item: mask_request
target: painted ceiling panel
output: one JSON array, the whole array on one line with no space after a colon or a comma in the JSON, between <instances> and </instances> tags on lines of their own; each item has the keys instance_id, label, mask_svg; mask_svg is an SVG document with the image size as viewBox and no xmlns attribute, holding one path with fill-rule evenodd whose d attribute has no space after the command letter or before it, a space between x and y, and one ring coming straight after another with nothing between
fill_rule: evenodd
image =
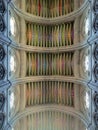
<instances>
[{"instance_id":1,"label":"painted ceiling panel","mask_svg":"<svg viewBox=\"0 0 98 130\"><path fill-rule=\"evenodd\" d=\"M5 130L73 130L97 130L98 124L98 114L97 110L98 106L98 43L98 13L97 8L98 4L97 0L79 0L56 0L52 1L44 0L16 0L0 0L0 129Z\"/></svg>"}]
</instances>

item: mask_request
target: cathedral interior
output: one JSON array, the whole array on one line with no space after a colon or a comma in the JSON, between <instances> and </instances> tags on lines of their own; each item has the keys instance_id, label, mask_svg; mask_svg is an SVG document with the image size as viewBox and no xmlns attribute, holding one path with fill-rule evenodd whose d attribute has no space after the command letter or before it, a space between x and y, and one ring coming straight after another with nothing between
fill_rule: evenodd
<instances>
[{"instance_id":1,"label":"cathedral interior","mask_svg":"<svg viewBox=\"0 0 98 130\"><path fill-rule=\"evenodd\" d=\"M0 0L0 130L98 130L98 40L98 0Z\"/></svg>"}]
</instances>

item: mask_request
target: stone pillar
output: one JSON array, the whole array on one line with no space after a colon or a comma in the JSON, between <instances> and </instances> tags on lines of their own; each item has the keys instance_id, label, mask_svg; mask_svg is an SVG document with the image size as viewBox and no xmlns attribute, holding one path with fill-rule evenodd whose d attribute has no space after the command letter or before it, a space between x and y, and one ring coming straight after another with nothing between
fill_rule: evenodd
<instances>
[{"instance_id":1,"label":"stone pillar","mask_svg":"<svg viewBox=\"0 0 98 130\"><path fill-rule=\"evenodd\" d=\"M20 2L21 2L20 6L23 11L25 11L25 4L26 6L25 0L21 0Z\"/></svg>"},{"instance_id":2,"label":"stone pillar","mask_svg":"<svg viewBox=\"0 0 98 130\"><path fill-rule=\"evenodd\" d=\"M25 97L26 93L26 91L25 87L26 89L25 84L21 84L23 85L20 85L20 109L19 107L20 111L21 111L25 109L26 99L26 95Z\"/></svg>"},{"instance_id":3,"label":"stone pillar","mask_svg":"<svg viewBox=\"0 0 98 130\"><path fill-rule=\"evenodd\" d=\"M76 18L74 24L74 44L79 44L80 42L80 25L78 24L80 24L79 20L80 22L79 18Z\"/></svg>"},{"instance_id":4,"label":"stone pillar","mask_svg":"<svg viewBox=\"0 0 98 130\"><path fill-rule=\"evenodd\" d=\"M25 77L26 75L26 56L25 51L21 51L20 54L20 61L21 63L20 68L20 72L21 78ZM21 34L20 38L20 42L21 46L26 44L26 31L25 20L22 18L21 17L20 23L21 33L19 34ZM20 100L21 98L20 106L20 110L23 110L25 107L25 84L21 84L20 87ZM25 0L21 0L21 8L24 12L25 10Z\"/></svg>"},{"instance_id":5,"label":"stone pillar","mask_svg":"<svg viewBox=\"0 0 98 130\"><path fill-rule=\"evenodd\" d=\"M22 18L21 17L20 24L20 35L21 33L20 38L20 42L21 46L26 44L26 31L25 20ZM20 54L20 60L21 64L20 68L21 66L20 71L21 71L20 74L21 72L21 77L24 77L25 76L26 66L26 58L25 51L21 51ZM25 4L24 0L22 0L21 3L23 10L22 8L23 11L25 7L24 2ZM24 5L22 5L22 4L23 4Z\"/></svg>"},{"instance_id":6,"label":"stone pillar","mask_svg":"<svg viewBox=\"0 0 98 130\"><path fill-rule=\"evenodd\" d=\"M77 118L75 118L75 130L80 130L79 125L80 120Z\"/></svg>"},{"instance_id":7,"label":"stone pillar","mask_svg":"<svg viewBox=\"0 0 98 130\"><path fill-rule=\"evenodd\" d=\"M74 105L75 109L75 110L79 111L80 108L79 103L80 105L80 100L79 93L80 95L79 91L79 87L80 89L79 85L75 84L74 85L75 93L74 97L75 95L74 100L75 107Z\"/></svg>"},{"instance_id":8,"label":"stone pillar","mask_svg":"<svg viewBox=\"0 0 98 130\"><path fill-rule=\"evenodd\" d=\"M77 78L79 78L80 74L79 63L80 60L79 57L80 59L79 55L79 51L77 50L76 52L75 50L74 57L73 63L74 61L73 65L74 63L74 76Z\"/></svg>"},{"instance_id":9,"label":"stone pillar","mask_svg":"<svg viewBox=\"0 0 98 130\"><path fill-rule=\"evenodd\" d=\"M74 0L74 10L77 10L79 6L79 0Z\"/></svg>"}]
</instances>

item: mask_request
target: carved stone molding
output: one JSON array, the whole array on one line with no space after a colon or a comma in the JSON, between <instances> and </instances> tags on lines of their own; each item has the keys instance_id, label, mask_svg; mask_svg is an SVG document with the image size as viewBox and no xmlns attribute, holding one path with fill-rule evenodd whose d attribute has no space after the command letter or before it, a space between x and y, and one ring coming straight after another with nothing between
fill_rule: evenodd
<instances>
[{"instance_id":1,"label":"carved stone molding","mask_svg":"<svg viewBox=\"0 0 98 130\"><path fill-rule=\"evenodd\" d=\"M94 118L96 126L98 127L98 113L95 113Z\"/></svg>"},{"instance_id":2,"label":"carved stone molding","mask_svg":"<svg viewBox=\"0 0 98 130\"><path fill-rule=\"evenodd\" d=\"M96 15L94 21L94 26L93 24L95 31L98 31L98 15Z\"/></svg>"},{"instance_id":3,"label":"carved stone molding","mask_svg":"<svg viewBox=\"0 0 98 130\"><path fill-rule=\"evenodd\" d=\"M94 5L94 11L97 12L98 10L98 0L95 0Z\"/></svg>"},{"instance_id":4,"label":"carved stone molding","mask_svg":"<svg viewBox=\"0 0 98 130\"><path fill-rule=\"evenodd\" d=\"M94 56L97 61L98 59L98 45L96 45L94 51Z\"/></svg>"},{"instance_id":5,"label":"carved stone molding","mask_svg":"<svg viewBox=\"0 0 98 130\"><path fill-rule=\"evenodd\" d=\"M96 107L98 108L98 93L97 93L94 98L94 102Z\"/></svg>"},{"instance_id":6,"label":"carved stone molding","mask_svg":"<svg viewBox=\"0 0 98 130\"><path fill-rule=\"evenodd\" d=\"M5 26L4 21L2 16L0 14L0 31L3 32L5 28Z\"/></svg>"},{"instance_id":7,"label":"carved stone molding","mask_svg":"<svg viewBox=\"0 0 98 130\"><path fill-rule=\"evenodd\" d=\"M0 13L4 13L5 9L4 1L2 0L0 0Z\"/></svg>"},{"instance_id":8,"label":"carved stone molding","mask_svg":"<svg viewBox=\"0 0 98 130\"><path fill-rule=\"evenodd\" d=\"M0 110L1 110L5 102L5 98L3 94L1 92L0 95Z\"/></svg>"},{"instance_id":9,"label":"carved stone molding","mask_svg":"<svg viewBox=\"0 0 98 130\"><path fill-rule=\"evenodd\" d=\"M5 117L3 113L0 113L0 130L1 130L4 123L4 119Z\"/></svg>"},{"instance_id":10,"label":"carved stone molding","mask_svg":"<svg viewBox=\"0 0 98 130\"><path fill-rule=\"evenodd\" d=\"M0 64L0 80L2 80L4 78L5 72L4 68L2 64Z\"/></svg>"},{"instance_id":11,"label":"carved stone molding","mask_svg":"<svg viewBox=\"0 0 98 130\"><path fill-rule=\"evenodd\" d=\"M2 61L3 60L5 56L5 52L3 47L4 46L0 45L0 61Z\"/></svg>"},{"instance_id":12,"label":"carved stone molding","mask_svg":"<svg viewBox=\"0 0 98 130\"><path fill-rule=\"evenodd\" d=\"M96 64L94 68L94 75L97 81L98 79L98 64Z\"/></svg>"}]
</instances>

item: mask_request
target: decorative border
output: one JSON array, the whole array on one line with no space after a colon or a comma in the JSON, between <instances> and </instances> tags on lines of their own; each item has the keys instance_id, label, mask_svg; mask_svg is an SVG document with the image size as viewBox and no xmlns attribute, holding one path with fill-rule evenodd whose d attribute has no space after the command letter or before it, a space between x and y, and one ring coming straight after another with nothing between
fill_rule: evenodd
<instances>
[{"instance_id":1,"label":"decorative border","mask_svg":"<svg viewBox=\"0 0 98 130\"><path fill-rule=\"evenodd\" d=\"M93 47L94 45L93 50L93 59L94 57L93 63L94 61L93 65L93 69L94 81L96 89L98 89L97 87L98 77L98 42L97 41L98 39L95 41L94 40ZM93 95L93 102L94 106L93 111L93 120L94 124L91 125L94 125L94 130L97 130L98 128L98 91L92 91L94 92ZM94 15L93 22L93 34L95 37L95 34L98 38L98 2L97 0L94 0L93 3L93 17Z\"/></svg>"}]
</instances>

